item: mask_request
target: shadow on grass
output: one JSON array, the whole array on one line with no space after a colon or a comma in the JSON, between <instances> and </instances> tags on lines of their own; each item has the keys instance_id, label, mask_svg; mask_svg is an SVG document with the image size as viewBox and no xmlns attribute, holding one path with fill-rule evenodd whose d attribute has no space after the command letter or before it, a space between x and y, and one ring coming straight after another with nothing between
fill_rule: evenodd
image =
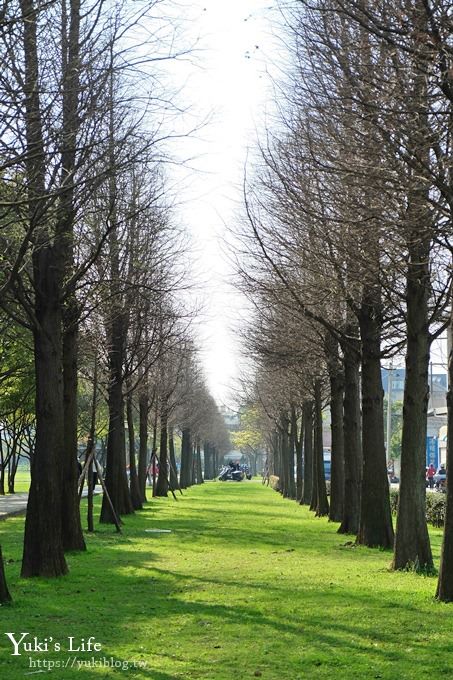
<instances>
[{"instance_id":1,"label":"shadow on grass","mask_svg":"<svg viewBox=\"0 0 453 680\"><path fill-rule=\"evenodd\" d=\"M204 660L194 652L163 654L156 630L174 630L175 646L179 634L193 639L194 646L213 651L227 664L228 660L228 637L247 640L251 633L260 641L286 640L293 655L301 640L307 648L350 652L373 663L418 661L425 664L431 657L431 650L421 644L432 633L432 623L428 617L420 618L420 602L403 601L397 592L375 593L369 586L359 590L322 581L298 579L291 583L275 574L255 572L252 565L244 580L235 580L229 575L215 577L191 572L189 564L194 550L210 555L234 553L239 561L253 554L266 558L263 566L278 565L280 559L296 571L299 559L325 555L341 564L375 559L375 552L365 549L338 551L345 538L336 534L336 526L317 519L300 531L300 518L308 518L308 511L294 504L269 497L262 487L209 486L207 490L192 496L188 492L178 505L172 499L155 501L134 515L124 517L124 533L118 536L110 525L98 525L95 536L87 536L88 552L67 556L72 570L67 577L51 581L17 578L21 547L17 540L23 519L8 520L2 527L8 575L15 602L12 608L0 610L10 626L28 626L31 634L52 635L96 636L101 642L106 639L105 654L125 655L128 646L134 648L134 631L150 629L146 654L184 666L173 674L149 667L140 677L168 680L184 677L188 666L196 673L203 673ZM188 570L162 567L161 544L165 541L165 564L171 565L171 554L187 553ZM144 533L151 523L154 528L171 528L172 534L154 535ZM436 616L447 626L451 611L436 608ZM449 644L443 640L435 646L439 653L450 654ZM404 630L408 641L406 646L398 646L399 634ZM383 616L378 623L368 612L378 612ZM269 512L270 499L275 513Z\"/></svg>"}]
</instances>

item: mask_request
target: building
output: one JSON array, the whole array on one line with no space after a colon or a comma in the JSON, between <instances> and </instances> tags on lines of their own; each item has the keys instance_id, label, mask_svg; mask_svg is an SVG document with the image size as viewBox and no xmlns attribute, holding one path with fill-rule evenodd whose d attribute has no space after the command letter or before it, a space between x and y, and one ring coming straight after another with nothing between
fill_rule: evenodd
<instances>
[{"instance_id":1,"label":"building","mask_svg":"<svg viewBox=\"0 0 453 680\"><path fill-rule=\"evenodd\" d=\"M391 400L393 403L397 401L403 401L404 392L405 368L396 368L390 369L382 368L381 371L382 380L385 397L388 398L389 384L391 389ZM432 363L430 367L429 380L430 393L429 410L445 408L446 404L447 382L447 377L446 373L433 373Z\"/></svg>"}]
</instances>

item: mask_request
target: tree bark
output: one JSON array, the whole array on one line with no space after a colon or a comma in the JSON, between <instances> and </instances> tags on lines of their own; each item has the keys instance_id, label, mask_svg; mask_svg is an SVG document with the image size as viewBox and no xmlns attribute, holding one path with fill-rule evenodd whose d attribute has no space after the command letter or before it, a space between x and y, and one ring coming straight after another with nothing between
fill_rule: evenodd
<instances>
[{"instance_id":1,"label":"tree bark","mask_svg":"<svg viewBox=\"0 0 453 680\"><path fill-rule=\"evenodd\" d=\"M288 419L285 413L282 413L280 417L278 440L279 444L278 446L281 471L280 478L280 489L283 497L290 497L289 490L290 483L289 474L289 467L288 463L289 453L288 430Z\"/></svg>"},{"instance_id":2,"label":"tree bark","mask_svg":"<svg viewBox=\"0 0 453 680\"><path fill-rule=\"evenodd\" d=\"M0 604L5 604L9 603L12 599L7 586L4 568L4 564L3 560L1 546L0 548Z\"/></svg>"},{"instance_id":3,"label":"tree bark","mask_svg":"<svg viewBox=\"0 0 453 680\"><path fill-rule=\"evenodd\" d=\"M126 411L127 411L128 434L129 446L129 485L132 505L134 510L138 510L142 509L141 495L139 488L136 462L135 445L135 430L133 412L133 407L132 396L128 394Z\"/></svg>"},{"instance_id":4,"label":"tree bark","mask_svg":"<svg viewBox=\"0 0 453 680\"><path fill-rule=\"evenodd\" d=\"M344 406L344 459L345 463L344 470L345 478L344 513L338 533L357 534L359 526L360 508L360 499L362 468L362 458L360 418L359 372L360 362L358 348L353 346L354 340L344 344L343 350L345 375Z\"/></svg>"},{"instance_id":5,"label":"tree bark","mask_svg":"<svg viewBox=\"0 0 453 680\"><path fill-rule=\"evenodd\" d=\"M74 176L76 164L77 137L80 125L78 100L80 89L80 0L69 0L69 18L65 0L62 4L62 107L61 190L57 212L57 222L56 229L58 246L63 268L62 281L70 280L74 267L74 223L75 219L74 198ZM78 479L77 459L78 447L77 417L78 327L79 312L74 287L66 292L66 299L63 303L62 315L64 327L63 342L64 450L64 457L62 463L62 531L64 550L86 550L82 531L77 483Z\"/></svg>"},{"instance_id":6,"label":"tree bark","mask_svg":"<svg viewBox=\"0 0 453 680\"><path fill-rule=\"evenodd\" d=\"M192 444L190 452L191 459L190 470L190 485L195 485L196 483L196 450L195 443L192 443Z\"/></svg>"},{"instance_id":7,"label":"tree bark","mask_svg":"<svg viewBox=\"0 0 453 680\"><path fill-rule=\"evenodd\" d=\"M93 387L93 392L91 410L90 428L88 437L85 462L90 460L87 476L88 493L87 506L87 524L89 533L94 531L93 510L94 475L92 458L90 459L92 452L96 455L95 449L96 443L96 419L97 403L98 381L98 360L95 355L94 364Z\"/></svg>"},{"instance_id":8,"label":"tree bark","mask_svg":"<svg viewBox=\"0 0 453 680\"><path fill-rule=\"evenodd\" d=\"M453 482L449 479L450 471L453 471L453 436L447 437L447 455L446 459L447 481L445 522L442 547L438 582L437 586L436 597L443 602L453 602ZM452 309L450 326L448 330L449 336L448 383L447 403L448 411L448 432L453 433L453 319L453 311Z\"/></svg>"},{"instance_id":9,"label":"tree bark","mask_svg":"<svg viewBox=\"0 0 453 680\"><path fill-rule=\"evenodd\" d=\"M82 528L78 492L78 467L77 463L78 443L78 408L77 404L78 366L77 352L78 348L78 318L77 308L71 311L68 307L64 312L64 317L66 321L63 336L63 388L64 410L64 456L62 468L62 538L65 551L82 551L86 549Z\"/></svg>"},{"instance_id":10,"label":"tree bark","mask_svg":"<svg viewBox=\"0 0 453 680\"><path fill-rule=\"evenodd\" d=\"M289 423L288 452L289 456L288 463L289 483L288 496L293 499L297 499L297 481L296 483L297 469L295 474L295 468L297 468L296 458L297 444L297 421L295 414L294 407L291 405ZM294 418L293 415L293 410L294 412Z\"/></svg>"},{"instance_id":11,"label":"tree bark","mask_svg":"<svg viewBox=\"0 0 453 680\"><path fill-rule=\"evenodd\" d=\"M22 577L41 576L50 577L65 574L67 570L64 554L61 525L61 463L63 459L64 433L62 367L61 313L50 248L39 252L34 259L40 262L35 268L35 280L37 284L35 311L39 325L34 332L36 388L36 442L31 464L31 481L25 526L24 548L21 573Z\"/></svg>"},{"instance_id":12,"label":"tree bark","mask_svg":"<svg viewBox=\"0 0 453 680\"><path fill-rule=\"evenodd\" d=\"M313 401L305 401L303 405L303 420L304 442L304 455L303 459L304 463L303 476L303 491L302 504L310 505L311 501L313 486Z\"/></svg>"},{"instance_id":13,"label":"tree bark","mask_svg":"<svg viewBox=\"0 0 453 680\"><path fill-rule=\"evenodd\" d=\"M191 450L192 448L190 428L184 428L182 431L181 463L180 476L180 484L181 488L186 488L191 485L191 469L192 465L191 456Z\"/></svg>"},{"instance_id":14,"label":"tree bark","mask_svg":"<svg viewBox=\"0 0 453 680\"><path fill-rule=\"evenodd\" d=\"M300 503L302 499L303 491L303 457L302 453L303 447L303 418L301 418L301 426L299 435L297 431L297 416L295 407L292 405L291 414L291 426L295 443L296 467L296 500ZM255 454L253 475L257 475L257 467L256 456Z\"/></svg>"},{"instance_id":15,"label":"tree bark","mask_svg":"<svg viewBox=\"0 0 453 680\"><path fill-rule=\"evenodd\" d=\"M360 519L357 543L370 547L393 548L394 536L390 506L390 500L384 437L384 423L383 394L380 359L381 351L381 323L380 294L376 287L365 283L360 318L361 345L362 353L362 424L363 470Z\"/></svg>"},{"instance_id":16,"label":"tree bark","mask_svg":"<svg viewBox=\"0 0 453 680\"><path fill-rule=\"evenodd\" d=\"M314 407L315 421L314 425L313 480L312 501L309 509L314 511L316 516L326 516L329 512L329 506L327 497L323 450L322 404L321 382L316 379L314 387Z\"/></svg>"},{"instance_id":17,"label":"tree bark","mask_svg":"<svg viewBox=\"0 0 453 680\"><path fill-rule=\"evenodd\" d=\"M26 159L28 215L30 225L36 230L32 259L35 296L34 307L35 322L34 333L35 372L36 378L36 444L31 466L31 481L25 526L24 546L21 575L25 577L35 576L58 576L68 572L64 556L61 526L61 466L64 454L62 363L62 323L60 302L62 287L61 262L43 216L45 211L45 180L46 174L40 97L38 85L39 77L37 42L37 14L32 0L21 0L20 7L23 20L23 47L25 70L24 78Z\"/></svg>"},{"instance_id":18,"label":"tree bark","mask_svg":"<svg viewBox=\"0 0 453 680\"><path fill-rule=\"evenodd\" d=\"M428 303L430 287L429 254L429 239L416 230L410 243L406 293L407 321L407 335L406 368L403 405L403 422L401 452L401 472L393 569L413 568L417 570L433 571L433 562L426 520L426 497L425 474L426 452L427 411L429 392L428 378L430 348Z\"/></svg>"},{"instance_id":19,"label":"tree bark","mask_svg":"<svg viewBox=\"0 0 453 680\"><path fill-rule=\"evenodd\" d=\"M113 337L114 342L109 352L111 380L108 393L109 427L107 443L106 470L105 483L117 516L133 513L133 508L129 490L126 469L124 415L124 404L122 384L122 351L116 351L118 337L115 333ZM115 523L115 519L107 499L104 494L103 499L100 519L101 523Z\"/></svg>"},{"instance_id":20,"label":"tree bark","mask_svg":"<svg viewBox=\"0 0 453 680\"><path fill-rule=\"evenodd\" d=\"M201 446L199 440L197 440L196 449L196 482L198 485L204 483L202 471L201 454Z\"/></svg>"},{"instance_id":21,"label":"tree bark","mask_svg":"<svg viewBox=\"0 0 453 680\"><path fill-rule=\"evenodd\" d=\"M214 479L216 476L218 472L219 468L219 456L215 446L210 445L211 454L212 458L212 474L213 472L212 478Z\"/></svg>"},{"instance_id":22,"label":"tree bark","mask_svg":"<svg viewBox=\"0 0 453 680\"><path fill-rule=\"evenodd\" d=\"M133 512L126 471L123 383L124 379L123 369L125 357L129 315L123 288L120 261L119 227L117 212L118 191L117 180L117 160L115 156L114 84L112 67L109 79L109 117L108 146L109 166L108 189L110 289L110 297L107 315L106 332L108 347L108 359L109 381L108 394L109 428L107 444L107 467L105 484L116 515L129 514ZM115 517L105 493L103 498L100 521L104 523L115 523Z\"/></svg>"},{"instance_id":23,"label":"tree bark","mask_svg":"<svg viewBox=\"0 0 453 680\"><path fill-rule=\"evenodd\" d=\"M326 338L326 354L329 377L330 389L331 438L331 468L329 520L337 522L342 522L344 511L344 493L345 489L344 470L344 439L343 420L344 376L342 363L338 353L338 343L329 333Z\"/></svg>"},{"instance_id":24,"label":"tree bark","mask_svg":"<svg viewBox=\"0 0 453 680\"><path fill-rule=\"evenodd\" d=\"M155 493L156 496L167 496L169 488L168 483L169 474L168 465L168 422L167 401L163 397L161 402L160 423L160 440L159 463L159 470Z\"/></svg>"},{"instance_id":25,"label":"tree bark","mask_svg":"<svg viewBox=\"0 0 453 680\"><path fill-rule=\"evenodd\" d=\"M204 479L207 480L213 479L215 475L213 461L213 452L209 442L205 441L203 444L204 458Z\"/></svg>"},{"instance_id":26,"label":"tree bark","mask_svg":"<svg viewBox=\"0 0 453 680\"><path fill-rule=\"evenodd\" d=\"M146 487L147 479L148 457L148 426L149 404L147 389L139 396L139 450L138 473L138 481L140 497L142 503L146 502Z\"/></svg>"},{"instance_id":27,"label":"tree bark","mask_svg":"<svg viewBox=\"0 0 453 680\"><path fill-rule=\"evenodd\" d=\"M168 430L169 461L170 463L170 489L174 491L176 489L180 489L179 485L177 472L175 451L174 438L174 430L171 425Z\"/></svg>"}]
</instances>

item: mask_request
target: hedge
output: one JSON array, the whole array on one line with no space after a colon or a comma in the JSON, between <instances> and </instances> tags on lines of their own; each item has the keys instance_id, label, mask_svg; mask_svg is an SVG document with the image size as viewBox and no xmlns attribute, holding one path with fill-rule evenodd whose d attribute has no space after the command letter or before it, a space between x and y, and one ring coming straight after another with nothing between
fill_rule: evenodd
<instances>
[{"instance_id":1,"label":"hedge","mask_svg":"<svg viewBox=\"0 0 453 680\"><path fill-rule=\"evenodd\" d=\"M426 494L426 518L427 522L438 528L442 528L444 524L445 518L446 498L445 494L441 493L430 492ZM390 492L390 501L392 513L397 513L398 495L398 490L392 489Z\"/></svg>"}]
</instances>

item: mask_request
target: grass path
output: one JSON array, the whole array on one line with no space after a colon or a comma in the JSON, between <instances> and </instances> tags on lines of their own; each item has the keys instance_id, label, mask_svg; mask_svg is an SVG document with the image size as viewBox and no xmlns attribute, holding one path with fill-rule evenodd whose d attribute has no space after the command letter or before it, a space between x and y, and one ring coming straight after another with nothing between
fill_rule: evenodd
<instances>
[{"instance_id":1,"label":"grass path","mask_svg":"<svg viewBox=\"0 0 453 680\"><path fill-rule=\"evenodd\" d=\"M167 680L196 678L226 680L260 677L267 680L361 678L411 679L453 677L453 606L436 603L433 598L437 579L387 571L391 553L345 546L346 538L336 534L336 525L314 518L308 511L255 482L237 484L208 483L187 492L177 503L171 499L155 499L144 511L125 519L124 535L118 536L105 526L88 539L88 552L69 556L70 575L57 581L19 580L23 518L11 518L2 524L2 544L14 606L1 609L0 679L15 680L40 670L29 661L46 660L75 667L54 668L50 675L58 680L112 678ZM11 657L12 645L3 633L8 631L46 637L61 644L61 652L26 653ZM79 640L93 635L102 646L101 652L67 652L69 635ZM78 661L104 660L146 663L146 668L77 667ZM433 530L432 537L437 563L439 558L440 532ZM147 528L172 529L170 534L146 533Z\"/></svg>"}]
</instances>

